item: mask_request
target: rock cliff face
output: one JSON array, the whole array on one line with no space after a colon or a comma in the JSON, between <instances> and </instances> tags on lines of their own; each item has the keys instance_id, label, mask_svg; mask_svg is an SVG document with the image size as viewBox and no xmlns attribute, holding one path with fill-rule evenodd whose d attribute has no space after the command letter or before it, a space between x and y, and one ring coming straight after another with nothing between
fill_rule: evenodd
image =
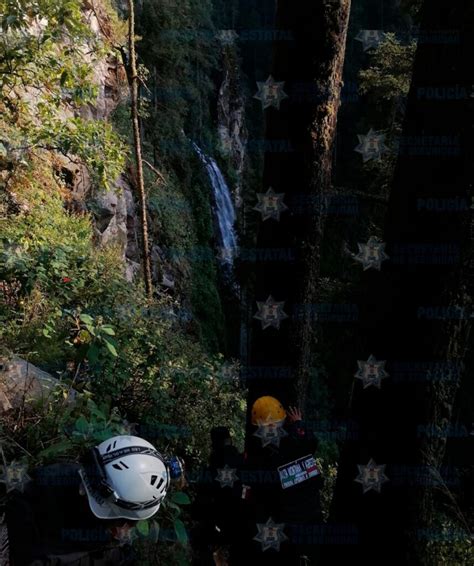
<instances>
[{"instance_id":1,"label":"rock cliff face","mask_svg":"<svg viewBox=\"0 0 474 566\"><path fill-rule=\"evenodd\" d=\"M4 412L19 407L23 403L29 403L32 399L41 400L45 400L52 394L59 381L51 375L23 359L16 357L9 359L0 357L0 412ZM69 396L71 401L74 397L74 393L72 390Z\"/></svg>"},{"instance_id":2,"label":"rock cliff face","mask_svg":"<svg viewBox=\"0 0 474 566\"><path fill-rule=\"evenodd\" d=\"M72 162L62 156L58 156L63 175L71 191L72 205L75 210L90 210L93 216L95 232L98 245L115 245L120 249L124 263L125 274L130 281L139 267L139 253L136 241L137 235L136 209L132 191L132 186L129 173L125 170L107 191L95 191L85 166L79 162ZM65 105L64 116L79 114L83 119L108 121L120 102L128 96L128 88L124 68L117 56L110 54L101 59L93 61L93 80L98 90L98 95L94 103L81 107L78 112ZM85 17L90 27L99 37L106 39L109 24L107 15L97 2L93 6L85 2ZM85 49L85 59L92 61L87 49Z\"/></svg>"},{"instance_id":3,"label":"rock cliff face","mask_svg":"<svg viewBox=\"0 0 474 566\"><path fill-rule=\"evenodd\" d=\"M75 212L91 212L96 242L98 246L112 245L119 249L124 265L124 272L128 280L132 280L140 270L139 224L133 186L134 173L132 168L125 169L111 185L109 190L97 190L85 165L77 158L66 157L58 153L52 157L53 167L57 169L69 190L66 206ZM235 175L231 186L234 205L238 210L242 201L242 185L246 159L247 133L245 123L245 102L241 87L240 64L236 45L224 37L222 44L222 77L217 100L218 135L223 153L228 157ZM78 108L64 101L60 111L64 119L79 115L82 119L105 122L110 120L114 111L129 96L127 80L120 54L111 52L97 60L97 51L86 43L83 47L84 61L90 63L98 93L95 102ZM172 290L179 295L187 275L180 266L168 259L160 247L164 244L154 236L152 212L150 210L150 237L152 241L153 276L156 284L163 289ZM84 0L84 16L90 28L98 38L108 40L111 28L110 19L100 0L92 2ZM124 10L124 3L118 2L118 10ZM31 98L30 93L25 92L24 97Z\"/></svg>"},{"instance_id":4,"label":"rock cliff face","mask_svg":"<svg viewBox=\"0 0 474 566\"><path fill-rule=\"evenodd\" d=\"M84 206L93 212L96 238L99 245L117 245L122 253L127 279L132 280L140 268L140 255L138 241L138 220L132 187L133 172L124 171L109 191L94 191L85 167L80 166L71 171L73 180L72 194L79 207ZM239 208L242 201L242 186L246 157L247 130L245 124L245 102L240 82L240 66L236 45L232 42L222 41L222 78L217 101L218 134L223 152L229 157L235 174L235 182L232 188L232 195L235 207ZM89 105L81 109L81 117L93 120L108 120L119 103L128 97L128 87L123 67L120 60L114 56L110 56L94 63L94 78L99 93L94 105ZM169 290L180 287L179 279L184 276L177 267L166 259L156 242L152 243L153 278L158 285ZM100 37L107 34L107 16L95 6L87 10L86 15L90 26Z\"/></svg>"},{"instance_id":5,"label":"rock cliff face","mask_svg":"<svg viewBox=\"0 0 474 566\"><path fill-rule=\"evenodd\" d=\"M217 105L218 115L218 134L221 147L224 154L230 157L237 178L233 193L235 207L239 208L242 202L242 180L244 171L246 156L247 131L245 124L245 102L240 82L240 67L236 49L233 43L224 43L222 50L223 78L219 90Z\"/></svg>"}]
</instances>

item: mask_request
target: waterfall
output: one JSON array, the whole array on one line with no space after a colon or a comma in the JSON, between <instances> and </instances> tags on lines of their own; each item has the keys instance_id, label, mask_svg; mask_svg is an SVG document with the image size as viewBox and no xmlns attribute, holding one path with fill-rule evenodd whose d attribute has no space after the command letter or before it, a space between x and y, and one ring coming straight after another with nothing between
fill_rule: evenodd
<instances>
[{"instance_id":1,"label":"waterfall","mask_svg":"<svg viewBox=\"0 0 474 566\"><path fill-rule=\"evenodd\" d=\"M193 146L205 168L209 177L213 192L215 204L214 209L218 231L219 254L220 262L228 267L232 267L234 259L238 251L237 239L234 227L236 216L229 188L217 164L214 159L204 154L202 150L193 142Z\"/></svg>"}]
</instances>

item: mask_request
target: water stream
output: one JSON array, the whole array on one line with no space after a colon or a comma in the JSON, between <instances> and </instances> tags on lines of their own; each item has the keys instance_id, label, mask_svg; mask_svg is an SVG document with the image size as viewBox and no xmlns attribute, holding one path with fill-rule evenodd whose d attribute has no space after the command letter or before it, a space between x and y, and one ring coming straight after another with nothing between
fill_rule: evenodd
<instances>
[{"instance_id":1,"label":"water stream","mask_svg":"<svg viewBox=\"0 0 474 566\"><path fill-rule=\"evenodd\" d=\"M234 225L235 225L236 216L231 194L230 190L217 164L213 158L208 156L193 142L193 146L201 161L205 167L212 187L214 199L214 212L218 231L217 236L219 251L219 257L220 263L232 268L234 260L238 250L237 238Z\"/></svg>"}]
</instances>

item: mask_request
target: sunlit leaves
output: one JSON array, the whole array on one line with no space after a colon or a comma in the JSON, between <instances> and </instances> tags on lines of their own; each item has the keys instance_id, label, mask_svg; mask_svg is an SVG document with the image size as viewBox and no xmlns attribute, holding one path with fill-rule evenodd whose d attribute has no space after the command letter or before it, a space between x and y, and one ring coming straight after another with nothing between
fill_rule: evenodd
<instances>
[{"instance_id":1,"label":"sunlit leaves","mask_svg":"<svg viewBox=\"0 0 474 566\"><path fill-rule=\"evenodd\" d=\"M84 19L81 0L0 0L0 22L3 32L0 42L0 109L4 123L2 129L13 150L35 150L39 148L62 152L69 157L82 160L90 171L94 184L99 187L109 188L122 169L126 154L123 145L110 126L101 122L83 120L79 118L66 118L64 103L76 108L95 101L97 96L97 86L92 79L94 63L104 54L100 40Z\"/></svg>"},{"instance_id":2,"label":"sunlit leaves","mask_svg":"<svg viewBox=\"0 0 474 566\"><path fill-rule=\"evenodd\" d=\"M364 94L368 93L383 100L392 100L398 97L407 95L409 90L411 78L411 70L413 63L416 46L416 41L406 45L402 44L392 33L386 33L384 40L372 53L370 57L370 67L359 72L360 82L360 92Z\"/></svg>"}]
</instances>

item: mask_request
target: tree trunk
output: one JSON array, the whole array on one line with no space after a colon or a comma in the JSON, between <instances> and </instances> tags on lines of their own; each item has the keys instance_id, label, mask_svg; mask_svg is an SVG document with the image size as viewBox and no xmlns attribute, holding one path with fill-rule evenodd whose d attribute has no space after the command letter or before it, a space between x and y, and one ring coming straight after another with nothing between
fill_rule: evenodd
<instances>
[{"instance_id":1,"label":"tree trunk","mask_svg":"<svg viewBox=\"0 0 474 566\"><path fill-rule=\"evenodd\" d=\"M256 193L265 194L271 187L276 194L283 193L283 202L289 209L281 212L279 219L260 220L257 237L257 259L246 266L250 283L247 295L254 298L244 309L255 315L258 309L257 302L264 303L271 295L287 316L279 325L264 327L261 320L253 318L249 324L249 368L242 368L247 378L249 411L255 399L262 395L274 395L287 407L295 403L296 368L300 357L300 346L294 336L302 326L299 308L308 267L308 256L317 259L317 251L304 245L309 240L316 241L314 213L302 204L313 196L328 189L331 173L332 145L339 101L346 32L350 1L326 2L280 0L277 5L276 24L280 39L274 43L274 60L271 68L259 70L256 80L262 84L272 76L284 98L261 112L266 128L264 144L265 159L263 183L255 188ZM265 523L270 516L279 517L285 512L278 508L282 487L264 484L254 496L258 504L254 520L246 526L251 538L242 537L242 551L246 558L254 558L263 564L298 564L300 555L306 552L295 538L299 527L287 532L291 541L278 553L262 553L259 545L251 541L257 530L255 523ZM256 431L248 419L247 433L247 461L250 468L261 466L261 447L252 435ZM308 518L304 509L301 513L301 524ZM274 473L274 469L258 470Z\"/></svg>"},{"instance_id":2,"label":"tree trunk","mask_svg":"<svg viewBox=\"0 0 474 566\"><path fill-rule=\"evenodd\" d=\"M308 292L317 292L313 288L314 278L319 265L319 240L323 225L323 215L320 207L311 211L309 205L301 212L301 202L324 198L330 190L332 153L340 94L346 35L351 1L320 3L305 1L296 5L290 0L279 0L277 8L277 28L290 38L275 43L273 64L267 75L256 78L263 83L271 73L275 81L281 82L283 91L289 98L281 101L279 108L271 107L265 110L265 162L263 184L255 193L265 193L271 186L275 192L284 194L283 201L288 207L288 211L282 212L278 221L271 219L259 223L256 247L264 253L248 267L255 294L252 309L255 313L255 301L265 301L271 294L276 301L285 301L283 309L288 316L278 330L271 328L261 331L259 322L252 320L250 364L269 367L269 378L253 379L249 384L249 400L264 392L272 391L282 396L284 402L294 403L296 379L278 378L271 375L273 366L281 367L294 378L306 355L301 354L301 336L308 327L302 319L298 308ZM273 250L289 250L281 261L268 261L263 257Z\"/></svg>"},{"instance_id":3,"label":"tree trunk","mask_svg":"<svg viewBox=\"0 0 474 566\"><path fill-rule=\"evenodd\" d=\"M423 11L420 36L392 191L388 202L384 241L389 259L383 262L381 271L369 270L363 272L359 295L359 322L357 337L361 361L372 354L379 360L387 360L388 378L383 380L380 390L372 386L364 389L358 379L354 385L350 418L358 424L359 437L344 446L339 466L332 518L336 523L354 525L359 531L359 544L327 547L328 555L332 562L362 561L366 564L380 564L381 557L388 556L390 564L438 564L436 557L425 552L425 543L442 540L443 534L434 520L435 508L434 492L447 491L438 473L443 460L445 439L421 435L422 427L450 422L468 337L468 320L451 320L447 306L466 304L467 254L472 244L469 231L469 187L472 182L472 136L471 61L474 14L472 3L464 1L451 4L438 0L426 0ZM370 459L385 467L384 474L389 480L382 484L380 494L373 490L364 494L362 486L354 481L359 473L358 465L366 466ZM445 202L456 197L468 204L463 210L429 211L428 202Z\"/></svg>"},{"instance_id":4,"label":"tree trunk","mask_svg":"<svg viewBox=\"0 0 474 566\"><path fill-rule=\"evenodd\" d=\"M300 310L301 320L295 333L296 347L299 352L296 368L298 402L301 407L305 405L312 368L312 353L314 349L316 328L313 305L318 304L321 251L325 220L325 203L329 203L332 192L331 182L333 159L333 148L336 132L337 116L339 107L346 42L351 3L350 0L343 0L339 3L328 3L323 14L324 20L323 25L326 32L323 47L327 50L328 56L318 62L315 74L316 92L327 93L327 99L315 106L311 123L311 158L310 201L319 204L310 217L310 230L305 247L302 252L306 268L302 288L300 304L304 307Z\"/></svg>"},{"instance_id":5,"label":"tree trunk","mask_svg":"<svg viewBox=\"0 0 474 566\"><path fill-rule=\"evenodd\" d=\"M139 81L137 71L136 55L134 34L135 26L135 13L133 0L128 0L129 12L129 78L131 97L131 108L136 166L136 183L140 204L142 240L143 272L146 295L151 300L153 291L152 282L151 259L148 235L147 206L143 174L143 165L139 116L138 105L138 99Z\"/></svg>"}]
</instances>

